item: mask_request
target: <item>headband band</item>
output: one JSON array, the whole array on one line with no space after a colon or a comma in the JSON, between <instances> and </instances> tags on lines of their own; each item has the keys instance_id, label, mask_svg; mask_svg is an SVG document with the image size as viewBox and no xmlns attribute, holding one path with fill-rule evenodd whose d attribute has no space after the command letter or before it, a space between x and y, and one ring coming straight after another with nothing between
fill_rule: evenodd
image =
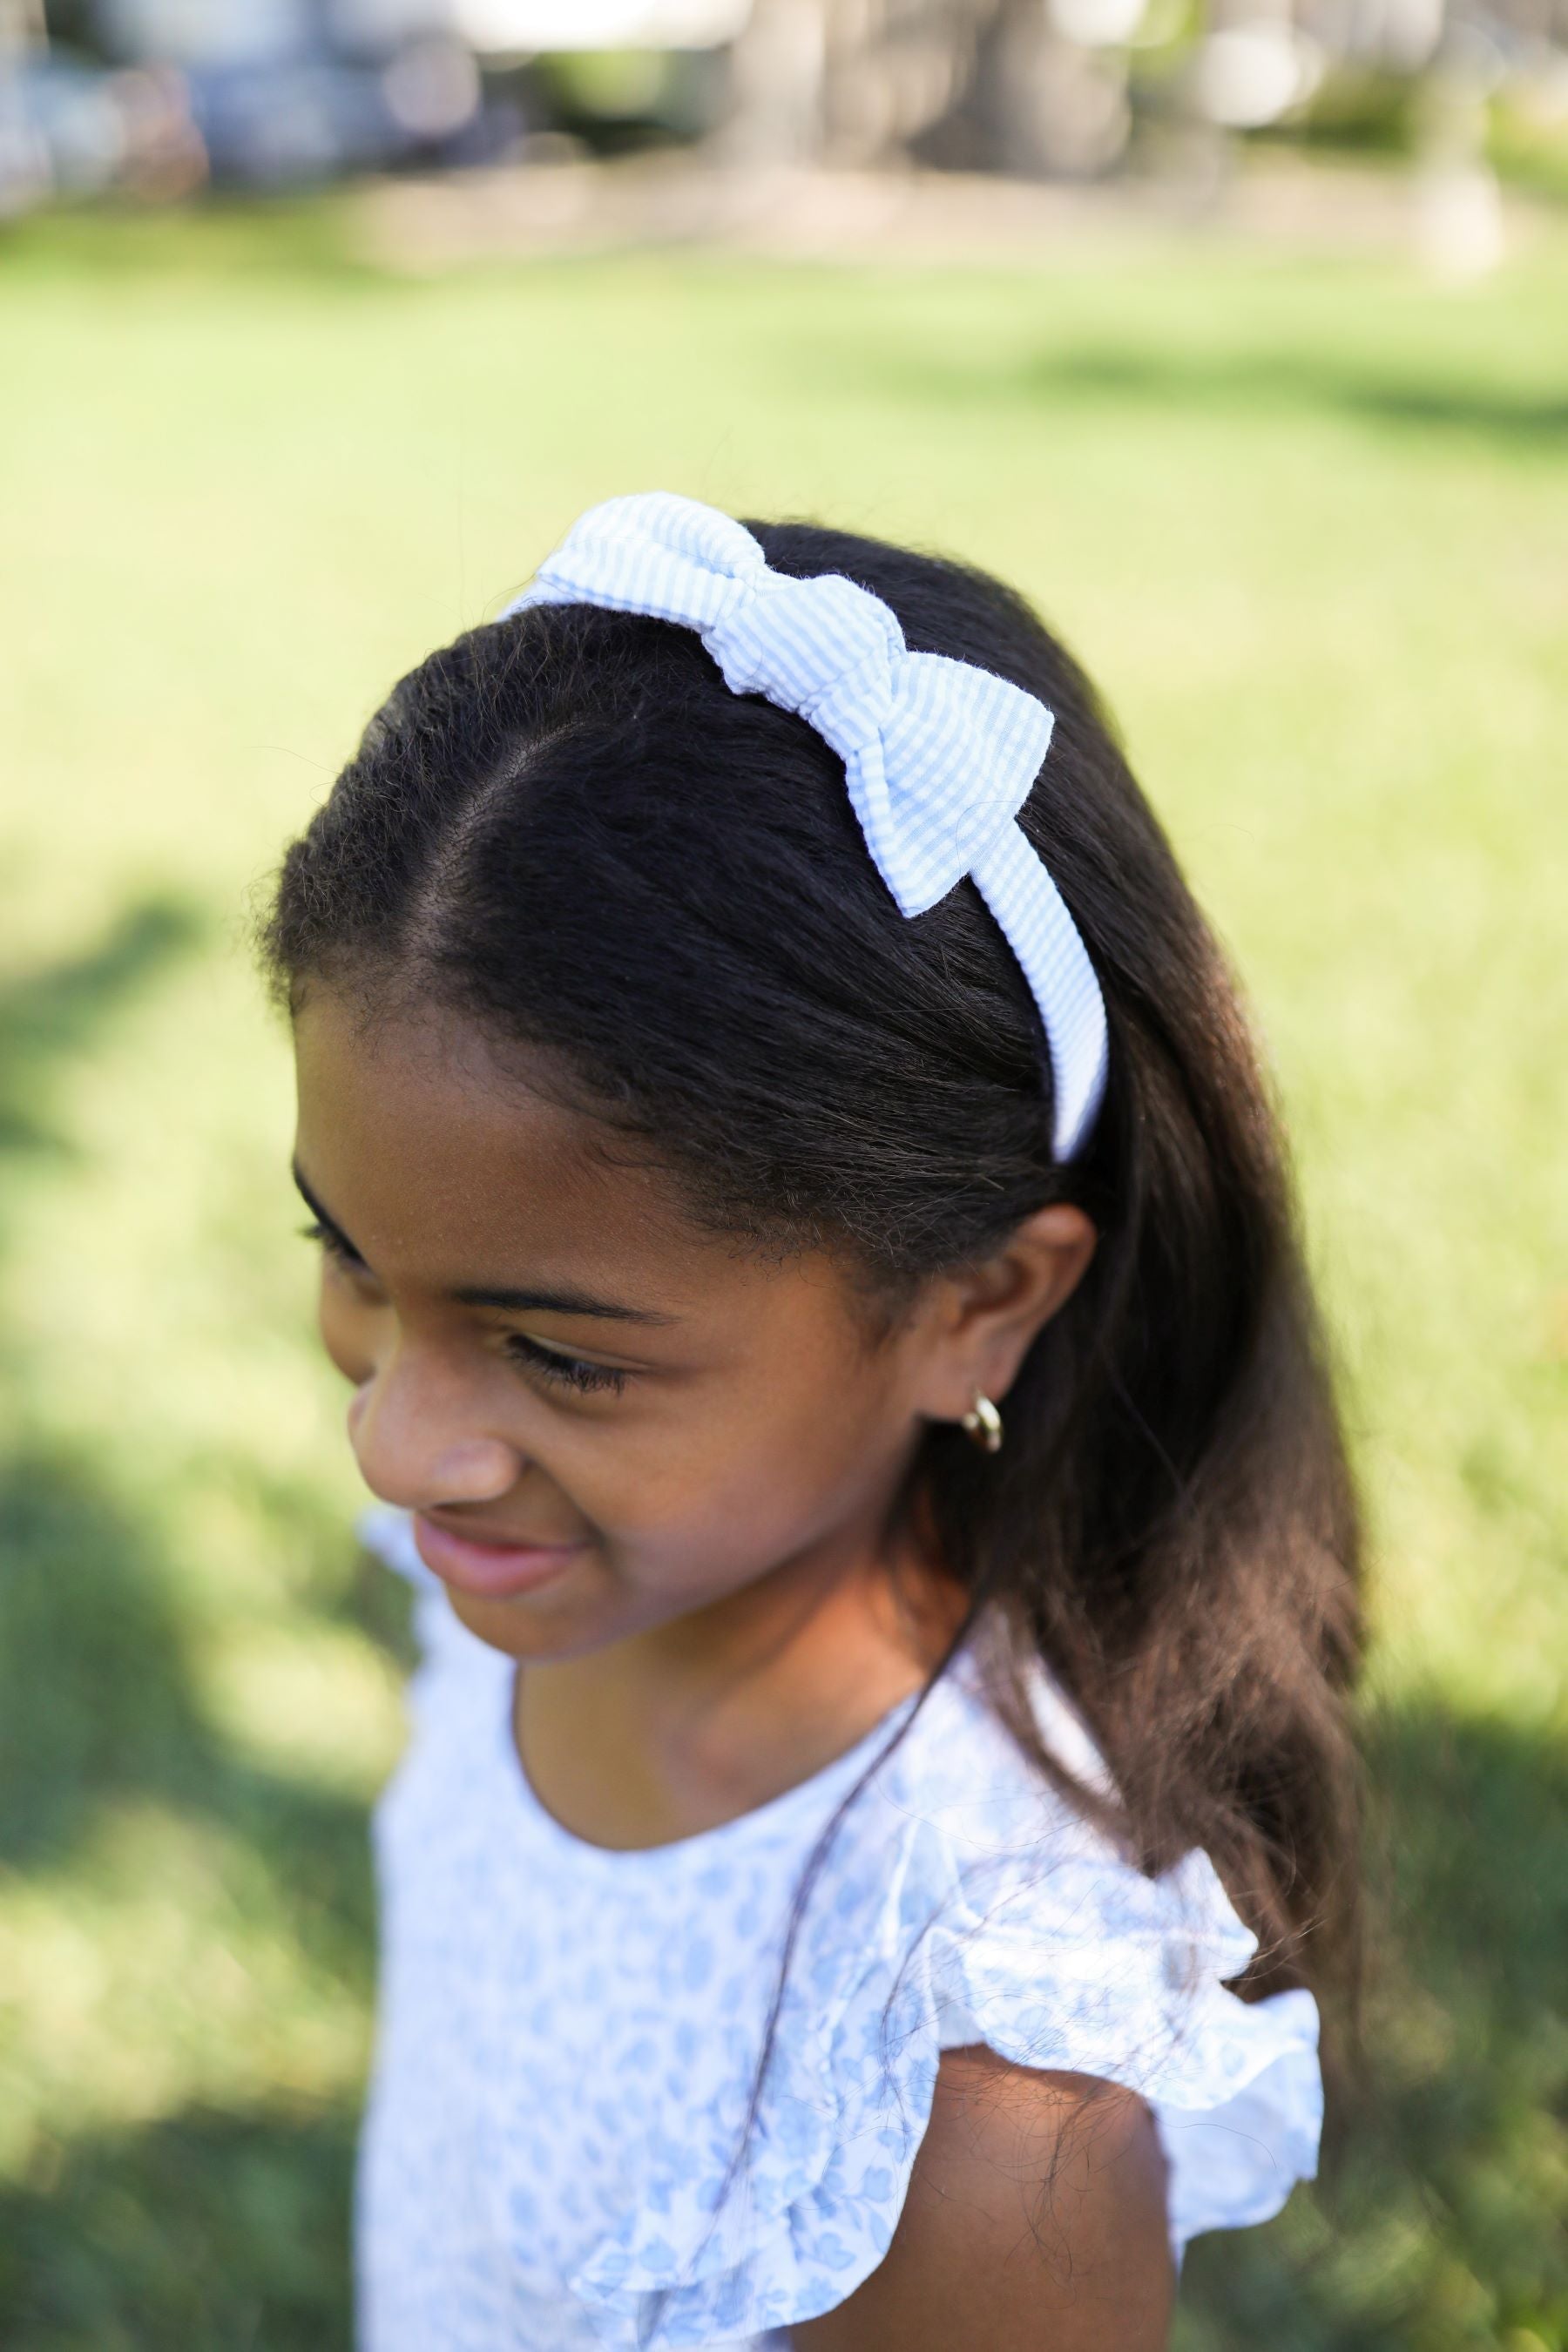
<instances>
[{"instance_id":1,"label":"headband band","mask_svg":"<svg viewBox=\"0 0 1568 2352\"><path fill-rule=\"evenodd\" d=\"M718 510L679 495L649 493L616 498L587 510L500 618L537 604L584 604L665 620L697 631L733 693L756 693L806 719L844 761L848 792L874 861L906 918L935 906L965 875L973 878L1022 966L1044 1022L1052 1070L1055 1157L1070 1160L1087 1139L1104 1092L1108 1046L1103 997L1080 935L1049 873L1016 820L1047 755L1054 717L1026 691L976 666L942 656L909 652L895 614L876 595L836 573L801 579L771 571L761 545L743 526Z\"/></svg>"}]
</instances>

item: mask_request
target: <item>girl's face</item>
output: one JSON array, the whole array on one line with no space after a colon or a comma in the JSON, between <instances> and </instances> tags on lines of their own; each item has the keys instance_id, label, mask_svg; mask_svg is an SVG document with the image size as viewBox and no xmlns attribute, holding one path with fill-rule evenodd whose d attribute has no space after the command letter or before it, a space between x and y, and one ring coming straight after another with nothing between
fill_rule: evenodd
<instances>
[{"instance_id":1,"label":"girl's face","mask_svg":"<svg viewBox=\"0 0 1568 2352\"><path fill-rule=\"evenodd\" d=\"M478 1030L454 1017L424 1013L370 1027L328 989L316 987L299 1013L297 1177L323 1241L320 1318L327 1350L355 1390L347 1418L360 1469L374 1493L414 1512L416 1540L473 1633L518 1657L564 1657L672 1621L797 1563L819 1570L874 1556L926 1416L958 1417L984 1377L942 1343L952 1319L917 1307L889 1337L872 1340L838 1264L817 1253L763 1259L694 1225L663 1171L612 1163L605 1128L529 1090L513 1058L503 1069Z\"/></svg>"}]
</instances>

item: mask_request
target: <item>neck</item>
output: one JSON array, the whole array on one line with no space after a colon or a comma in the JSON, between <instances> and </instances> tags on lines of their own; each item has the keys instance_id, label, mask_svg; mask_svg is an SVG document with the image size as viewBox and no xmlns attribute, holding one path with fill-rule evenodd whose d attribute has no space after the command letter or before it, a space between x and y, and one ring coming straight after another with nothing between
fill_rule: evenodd
<instances>
[{"instance_id":1,"label":"neck","mask_svg":"<svg viewBox=\"0 0 1568 2352\"><path fill-rule=\"evenodd\" d=\"M721 1601L579 1658L527 1666L518 1676L517 1738L523 1766L539 1798L565 1827L594 1843L627 1848L673 1842L752 1811L820 1770L855 1745L900 1701L922 1687L962 1619L964 1595L910 1540L878 1547L847 1536L788 1562Z\"/></svg>"}]
</instances>

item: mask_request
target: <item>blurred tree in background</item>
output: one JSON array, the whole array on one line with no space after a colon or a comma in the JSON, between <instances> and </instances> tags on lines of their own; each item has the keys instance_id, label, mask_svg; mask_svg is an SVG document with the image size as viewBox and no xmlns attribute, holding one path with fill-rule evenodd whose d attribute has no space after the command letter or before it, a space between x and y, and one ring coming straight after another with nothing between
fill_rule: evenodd
<instances>
[{"instance_id":1,"label":"blurred tree in background","mask_svg":"<svg viewBox=\"0 0 1568 2352\"><path fill-rule=\"evenodd\" d=\"M557 159L566 139L599 153L653 141L684 143L741 166L927 167L1084 181L1128 172L1190 185L1217 183L1237 143L1264 140L1413 155L1459 237L1497 244L1491 166L1568 192L1568 0L0 0L0 214L55 196L104 192L184 195L205 181L274 186L405 166L450 169Z\"/></svg>"}]
</instances>

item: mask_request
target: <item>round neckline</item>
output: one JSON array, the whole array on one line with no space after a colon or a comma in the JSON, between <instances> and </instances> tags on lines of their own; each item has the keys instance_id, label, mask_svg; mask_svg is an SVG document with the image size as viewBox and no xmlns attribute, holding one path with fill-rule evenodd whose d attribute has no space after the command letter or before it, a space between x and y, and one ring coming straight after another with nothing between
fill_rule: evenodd
<instances>
[{"instance_id":1,"label":"round neckline","mask_svg":"<svg viewBox=\"0 0 1568 2352\"><path fill-rule=\"evenodd\" d=\"M527 1773L515 1737L515 1715L521 1665L509 1658L500 1678L502 1705L498 1711L501 1759L510 1799L527 1821L543 1837L580 1865L618 1874L678 1866L683 1862L703 1862L748 1837L775 1831L801 1812L838 1794L838 1782L849 1783L913 1710L921 1695L918 1690L895 1704L849 1748L808 1777L760 1805L702 1831L647 1847L609 1848L583 1838L562 1823L541 1800Z\"/></svg>"}]
</instances>

